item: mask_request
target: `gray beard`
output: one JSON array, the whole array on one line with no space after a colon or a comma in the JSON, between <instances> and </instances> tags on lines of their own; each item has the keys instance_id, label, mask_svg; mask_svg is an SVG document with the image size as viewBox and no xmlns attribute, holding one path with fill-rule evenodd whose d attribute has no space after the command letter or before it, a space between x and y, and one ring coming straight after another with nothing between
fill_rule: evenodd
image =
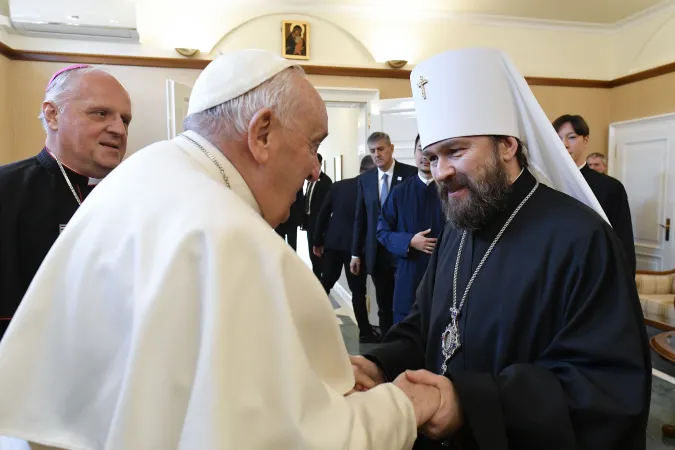
<instances>
[{"instance_id":1,"label":"gray beard","mask_svg":"<svg viewBox=\"0 0 675 450\"><path fill-rule=\"evenodd\" d=\"M507 195L511 189L507 172L502 162L496 159L493 154L493 159L485 168L485 173L478 179L470 179L466 175L458 173L454 176L452 181L437 183L442 209L448 222L453 228L463 230L475 230L484 228L497 212L505 207ZM448 197L448 193L454 188L455 191L459 187L465 187L470 191L465 198L455 200Z\"/></svg>"}]
</instances>

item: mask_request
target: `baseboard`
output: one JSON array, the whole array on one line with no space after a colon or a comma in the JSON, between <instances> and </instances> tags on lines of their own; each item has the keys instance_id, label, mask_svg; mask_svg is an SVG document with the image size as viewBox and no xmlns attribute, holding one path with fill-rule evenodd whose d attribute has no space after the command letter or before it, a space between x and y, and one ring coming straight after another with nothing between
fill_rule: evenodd
<instances>
[{"instance_id":1,"label":"baseboard","mask_svg":"<svg viewBox=\"0 0 675 450\"><path fill-rule=\"evenodd\" d=\"M663 372L658 370L659 369L652 368L652 375L653 375L663 380L672 384L675 384L675 378Z\"/></svg>"}]
</instances>

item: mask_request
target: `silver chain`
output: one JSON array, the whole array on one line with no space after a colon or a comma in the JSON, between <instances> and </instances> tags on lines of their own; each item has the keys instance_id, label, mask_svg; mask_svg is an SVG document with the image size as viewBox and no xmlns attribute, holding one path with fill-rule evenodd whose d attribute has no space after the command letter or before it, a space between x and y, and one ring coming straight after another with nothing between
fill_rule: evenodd
<instances>
[{"instance_id":1,"label":"silver chain","mask_svg":"<svg viewBox=\"0 0 675 450\"><path fill-rule=\"evenodd\" d=\"M210 152L206 150L203 146L193 139L188 136L184 134L179 135L190 141L198 147L214 164L219 169L222 176L224 182L229 189L230 187L229 179L227 176L222 166Z\"/></svg>"},{"instance_id":2,"label":"silver chain","mask_svg":"<svg viewBox=\"0 0 675 450\"><path fill-rule=\"evenodd\" d=\"M522 207L539 187L539 180L535 185L525 198L521 202L506 221L484 255L470 279L462 297L459 307L457 307L457 283L459 264L467 233L466 229L463 233L459 247L454 270L453 283L453 304L451 310L451 323L444 332L444 335L454 323L458 333L458 324L457 320L467 297L474 280L496 244L510 223ZM447 369L447 362L449 358L445 358L440 372L444 374ZM459 334L456 339L459 341Z\"/></svg>"},{"instance_id":3,"label":"silver chain","mask_svg":"<svg viewBox=\"0 0 675 450\"><path fill-rule=\"evenodd\" d=\"M81 201L79 196L77 194L62 164L56 155L53 155L56 160L61 171L69 187L79 206L81 206L82 201Z\"/></svg>"}]
</instances>

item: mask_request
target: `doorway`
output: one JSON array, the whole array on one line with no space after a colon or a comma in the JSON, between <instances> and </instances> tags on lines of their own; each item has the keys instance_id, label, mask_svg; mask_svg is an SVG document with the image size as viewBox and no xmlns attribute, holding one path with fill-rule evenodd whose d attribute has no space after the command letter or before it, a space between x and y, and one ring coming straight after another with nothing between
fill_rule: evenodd
<instances>
[{"instance_id":1,"label":"doorway","mask_svg":"<svg viewBox=\"0 0 675 450\"><path fill-rule=\"evenodd\" d=\"M366 153L366 142L369 131L368 124L368 116L370 112L370 101L379 99L379 91L372 89L318 88L318 90L326 105L328 117L328 136L318 149L323 158L322 170L330 177L333 182L357 176L359 172L360 160ZM343 271L331 294L332 298L339 304L344 314L349 315L355 322L351 300L351 294ZM306 232L298 229L298 237L297 252L307 266L311 268ZM369 279L368 296L371 313L376 315L376 308L373 312L374 298L374 290ZM377 324L376 320L371 319L371 323Z\"/></svg>"}]
</instances>

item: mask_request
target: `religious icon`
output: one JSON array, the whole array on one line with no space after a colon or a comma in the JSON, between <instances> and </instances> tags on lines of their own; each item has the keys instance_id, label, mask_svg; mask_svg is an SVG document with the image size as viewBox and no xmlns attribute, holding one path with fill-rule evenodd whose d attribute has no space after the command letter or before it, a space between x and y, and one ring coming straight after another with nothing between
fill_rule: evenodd
<instances>
[{"instance_id":1,"label":"religious icon","mask_svg":"<svg viewBox=\"0 0 675 450\"><path fill-rule=\"evenodd\" d=\"M282 56L288 59L296 59L309 60L309 46L310 26L308 22L288 21L282 21Z\"/></svg>"}]
</instances>

